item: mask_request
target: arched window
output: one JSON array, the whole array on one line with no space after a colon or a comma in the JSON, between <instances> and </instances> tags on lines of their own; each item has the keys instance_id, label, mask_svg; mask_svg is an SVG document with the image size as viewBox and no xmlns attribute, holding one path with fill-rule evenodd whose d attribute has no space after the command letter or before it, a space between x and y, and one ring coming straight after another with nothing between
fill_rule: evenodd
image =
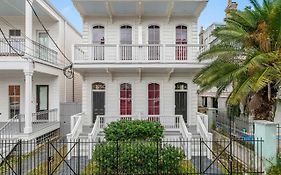
<instances>
[{"instance_id":1,"label":"arched window","mask_svg":"<svg viewBox=\"0 0 281 175\"><path fill-rule=\"evenodd\" d=\"M176 26L176 45L177 43L176 50L176 60L187 60L188 47L186 46L187 42L187 27L182 25L178 25L180 26Z\"/></svg>"},{"instance_id":2,"label":"arched window","mask_svg":"<svg viewBox=\"0 0 281 175\"><path fill-rule=\"evenodd\" d=\"M132 115L132 88L131 84L127 83L124 83L120 85L120 115Z\"/></svg>"},{"instance_id":3,"label":"arched window","mask_svg":"<svg viewBox=\"0 0 281 175\"><path fill-rule=\"evenodd\" d=\"M120 53L121 54L120 56L121 60L132 60L132 48L131 43L132 45L132 27L127 25L123 25L125 26L121 26L120 35L120 45L121 43L120 50L121 48Z\"/></svg>"},{"instance_id":4,"label":"arched window","mask_svg":"<svg viewBox=\"0 0 281 175\"><path fill-rule=\"evenodd\" d=\"M102 26L94 26L93 29L93 41L92 41L94 45L91 49L91 59L96 60L104 60L104 47L103 45L105 44L104 33L104 27Z\"/></svg>"},{"instance_id":5,"label":"arched window","mask_svg":"<svg viewBox=\"0 0 281 175\"><path fill-rule=\"evenodd\" d=\"M160 45L159 47L160 41L160 27L156 25L152 25L148 27L148 42L149 46L148 51L148 59L151 60L160 60Z\"/></svg>"},{"instance_id":6,"label":"arched window","mask_svg":"<svg viewBox=\"0 0 281 175\"><path fill-rule=\"evenodd\" d=\"M95 82L97 83L93 83L92 86L92 90L95 91L105 91L105 84L100 82Z\"/></svg>"},{"instance_id":7,"label":"arched window","mask_svg":"<svg viewBox=\"0 0 281 175\"><path fill-rule=\"evenodd\" d=\"M104 28L105 27L101 26L97 25L99 26L94 26L93 29L93 44L104 44L105 40L104 42Z\"/></svg>"},{"instance_id":8,"label":"arched window","mask_svg":"<svg viewBox=\"0 0 281 175\"><path fill-rule=\"evenodd\" d=\"M121 26L120 42L120 44L132 44L132 27L127 25L123 25L125 26Z\"/></svg>"},{"instance_id":9,"label":"arched window","mask_svg":"<svg viewBox=\"0 0 281 175\"><path fill-rule=\"evenodd\" d=\"M175 90L178 91L187 91L188 89L188 87L186 83L180 82L178 83L176 83L175 86Z\"/></svg>"},{"instance_id":10,"label":"arched window","mask_svg":"<svg viewBox=\"0 0 281 175\"><path fill-rule=\"evenodd\" d=\"M152 83L148 85L148 115L159 115L160 113L160 85L156 83Z\"/></svg>"},{"instance_id":11,"label":"arched window","mask_svg":"<svg viewBox=\"0 0 281 175\"><path fill-rule=\"evenodd\" d=\"M187 27L182 25L180 25L176 27L176 44L187 44Z\"/></svg>"}]
</instances>

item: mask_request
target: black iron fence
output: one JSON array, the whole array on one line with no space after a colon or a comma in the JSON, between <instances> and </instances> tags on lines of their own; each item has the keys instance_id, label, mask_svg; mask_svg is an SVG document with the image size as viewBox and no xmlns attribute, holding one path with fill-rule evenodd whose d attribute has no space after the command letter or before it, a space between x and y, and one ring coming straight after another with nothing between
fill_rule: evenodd
<instances>
[{"instance_id":1,"label":"black iron fence","mask_svg":"<svg viewBox=\"0 0 281 175\"><path fill-rule=\"evenodd\" d=\"M262 140L254 140L250 141L255 145L255 151L241 146L237 140L232 140L210 141L205 141L201 139L185 140L175 140L169 141L165 140L161 141L137 141L95 142L84 140L67 141L63 140L48 141L44 143L39 143L35 141L0 141L0 174L26 175L65 174L75 174L79 175L104 174L165 174L169 175L182 174L243 174L247 173L252 174L263 174L262 163Z\"/></svg>"},{"instance_id":2,"label":"black iron fence","mask_svg":"<svg viewBox=\"0 0 281 175\"><path fill-rule=\"evenodd\" d=\"M278 123L277 130L277 138L278 152L280 155L281 151L281 125L279 124Z\"/></svg>"}]
</instances>

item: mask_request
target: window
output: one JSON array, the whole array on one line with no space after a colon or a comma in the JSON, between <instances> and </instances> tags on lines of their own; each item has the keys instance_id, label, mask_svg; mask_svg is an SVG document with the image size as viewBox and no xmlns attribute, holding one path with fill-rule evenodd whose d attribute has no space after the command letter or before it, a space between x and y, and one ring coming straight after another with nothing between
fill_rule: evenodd
<instances>
[{"instance_id":1,"label":"window","mask_svg":"<svg viewBox=\"0 0 281 175\"><path fill-rule=\"evenodd\" d=\"M152 25L148 27L148 43L150 46L148 48L148 59L151 60L160 60L160 45L159 47L160 41L160 27L155 25Z\"/></svg>"},{"instance_id":2,"label":"window","mask_svg":"<svg viewBox=\"0 0 281 175\"><path fill-rule=\"evenodd\" d=\"M131 84L125 83L124 83L120 85L120 115L131 115L132 113L132 89Z\"/></svg>"},{"instance_id":3,"label":"window","mask_svg":"<svg viewBox=\"0 0 281 175\"><path fill-rule=\"evenodd\" d=\"M185 83L179 82L181 83L176 83L175 86L175 90L178 91L187 91L188 89L188 87L186 83Z\"/></svg>"},{"instance_id":4,"label":"window","mask_svg":"<svg viewBox=\"0 0 281 175\"><path fill-rule=\"evenodd\" d=\"M176 60L187 60L187 45L186 47L187 41L187 28L188 27L184 26L181 25L176 27L176 45L177 43L176 50Z\"/></svg>"},{"instance_id":5,"label":"window","mask_svg":"<svg viewBox=\"0 0 281 175\"><path fill-rule=\"evenodd\" d=\"M104 33L104 27L102 26L94 26L93 29L93 41L92 41L94 45L91 50L91 55L92 59L97 60L104 60L104 47L103 45L105 44Z\"/></svg>"},{"instance_id":6,"label":"window","mask_svg":"<svg viewBox=\"0 0 281 175\"><path fill-rule=\"evenodd\" d=\"M121 54L120 56L121 60L132 60L132 45L131 47L132 41L132 27L130 26L124 25L126 26L121 26L120 41L121 46L120 47L120 54Z\"/></svg>"},{"instance_id":7,"label":"window","mask_svg":"<svg viewBox=\"0 0 281 175\"><path fill-rule=\"evenodd\" d=\"M213 108L218 108L218 102L217 98L212 97L212 103L213 107L212 105Z\"/></svg>"},{"instance_id":8,"label":"window","mask_svg":"<svg viewBox=\"0 0 281 175\"><path fill-rule=\"evenodd\" d=\"M10 114L10 118L12 118L16 115L20 113L20 86L18 85L10 85L9 88L9 106Z\"/></svg>"},{"instance_id":9,"label":"window","mask_svg":"<svg viewBox=\"0 0 281 175\"><path fill-rule=\"evenodd\" d=\"M160 85L155 83L152 83L148 85L148 115L159 115L160 113Z\"/></svg>"},{"instance_id":10,"label":"window","mask_svg":"<svg viewBox=\"0 0 281 175\"><path fill-rule=\"evenodd\" d=\"M92 84L92 90L97 91L105 91L105 84L104 84L100 82L95 82L97 83Z\"/></svg>"},{"instance_id":11,"label":"window","mask_svg":"<svg viewBox=\"0 0 281 175\"><path fill-rule=\"evenodd\" d=\"M40 44L46 47L49 47L49 37L47 33L45 32L38 32L38 40L39 44Z\"/></svg>"},{"instance_id":12,"label":"window","mask_svg":"<svg viewBox=\"0 0 281 175\"><path fill-rule=\"evenodd\" d=\"M208 105L208 101L207 97L202 97L202 105L203 107L207 107Z\"/></svg>"},{"instance_id":13,"label":"window","mask_svg":"<svg viewBox=\"0 0 281 175\"><path fill-rule=\"evenodd\" d=\"M12 30L9 30L9 37L11 38L16 37L20 37L21 35L21 30L14 29L10 29Z\"/></svg>"},{"instance_id":14,"label":"window","mask_svg":"<svg viewBox=\"0 0 281 175\"><path fill-rule=\"evenodd\" d=\"M104 44L105 41L104 36L104 27L102 26L94 26L93 29L93 44Z\"/></svg>"}]
</instances>

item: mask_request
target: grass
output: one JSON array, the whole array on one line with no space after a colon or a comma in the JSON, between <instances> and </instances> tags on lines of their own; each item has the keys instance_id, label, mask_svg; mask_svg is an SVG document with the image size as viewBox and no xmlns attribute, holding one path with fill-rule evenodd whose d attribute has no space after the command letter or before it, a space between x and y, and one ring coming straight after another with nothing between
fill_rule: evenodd
<instances>
[{"instance_id":1,"label":"grass","mask_svg":"<svg viewBox=\"0 0 281 175\"><path fill-rule=\"evenodd\" d=\"M51 172L56 172L60 169L58 168L64 164L62 162L60 165L60 162L64 160L60 155L60 153L63 157L66 156L67 152L67 145L63 145L62 148L59 148L58 151L59 152L55 151L53 155L53 159L51 165L49 167ZM29 172L28 175L48 174L48 165L49 161L47 160L36 166L38 167L34 169ZM56 169L55 169L58 165L59 167Z\"/></svg>"}]
</instances>

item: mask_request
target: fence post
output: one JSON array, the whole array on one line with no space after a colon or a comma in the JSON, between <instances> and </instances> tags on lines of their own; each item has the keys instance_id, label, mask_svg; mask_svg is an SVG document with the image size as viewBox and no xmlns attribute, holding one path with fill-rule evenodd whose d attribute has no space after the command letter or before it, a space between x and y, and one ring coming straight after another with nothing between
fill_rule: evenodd
<instances>
[{"instance_id":1,"label":"fence post","mask_svg":"<svg viewBox=\"0 0 281 175\"><path fill-rule=\"evenodd\" d=\"M19 140L18 145L18 174L21 175L22 173L22 164L21 160L22 156L22 140Z\"/></svg>"},{"instance_id":2,"label":"fence post","mask_svg":"<svg viewBox=\"0 0 281 175\"><path fill-rule=\"evenodd\" d=\"M199 158L199 162L200 174L202 174L202 141L203 141L201 137L199 141L200 142L199 145L200 146L199 151L200 149L199 156L200 154Z\"/></svg>"},{"instance_id":3,"label":"fence post","mask_svg":"<svg viewBox=\"0 0 281 175\"><path fill-rule=\"evenodd\" d=\"M158 144L159 142L157 140L157 163L156 170L158 175L159 173L159 164L158 166L159 162L159 149Z\"/></svg>"},{"instance_id":4,"label":"fence post","mask_svg":"<svg viewBox=\"0 0 281 175\"><path fill-rule=\"evenodd\" d=\"M50 142L48 138L47 145L47 156L48 160L47 167L47 174L50 175Z\"/></svg>"},{"instance_id":5,"label":"fence post","mask_svg":"<svg viewBox=\"0 0 281 175\"><path fill-rule=\"evenodd\" d=\"M81 144L80 139L78 139L78 151L77 160L78 158L77 163L77 174L80 174L80 150L81 152L80 146L80 142Z\"/></svg>"},{"instance_id":6,"label":"fence post","mask_svg":"<svg viewBox=\"0 0 281 175\"><path fill-rule=\"evenodd\" d=\"M264 140L264 146L262 146L261 151L264 169L266 170L273 164L275 165L277 162L277 139L276 135L277 129L277 124L273 122L267 121L266 121L259 120L255 121L255 139L261 138L260 139ZM257 151L257 147L256 146L255 151Z\"/></svg>"},{"instance_id":7,"label":"fence post","mask_svg":"<svg viewBox=\"0 0 281 175\"><path fill-rule=\"evenodd\" d=\"M117 170L116 168L117 172L117 175L119 174L119 161L118 163L119 156L119 152L118 139L116 142L117 149L116 153L117 151Z\"/></svg>"}]
</instances>

